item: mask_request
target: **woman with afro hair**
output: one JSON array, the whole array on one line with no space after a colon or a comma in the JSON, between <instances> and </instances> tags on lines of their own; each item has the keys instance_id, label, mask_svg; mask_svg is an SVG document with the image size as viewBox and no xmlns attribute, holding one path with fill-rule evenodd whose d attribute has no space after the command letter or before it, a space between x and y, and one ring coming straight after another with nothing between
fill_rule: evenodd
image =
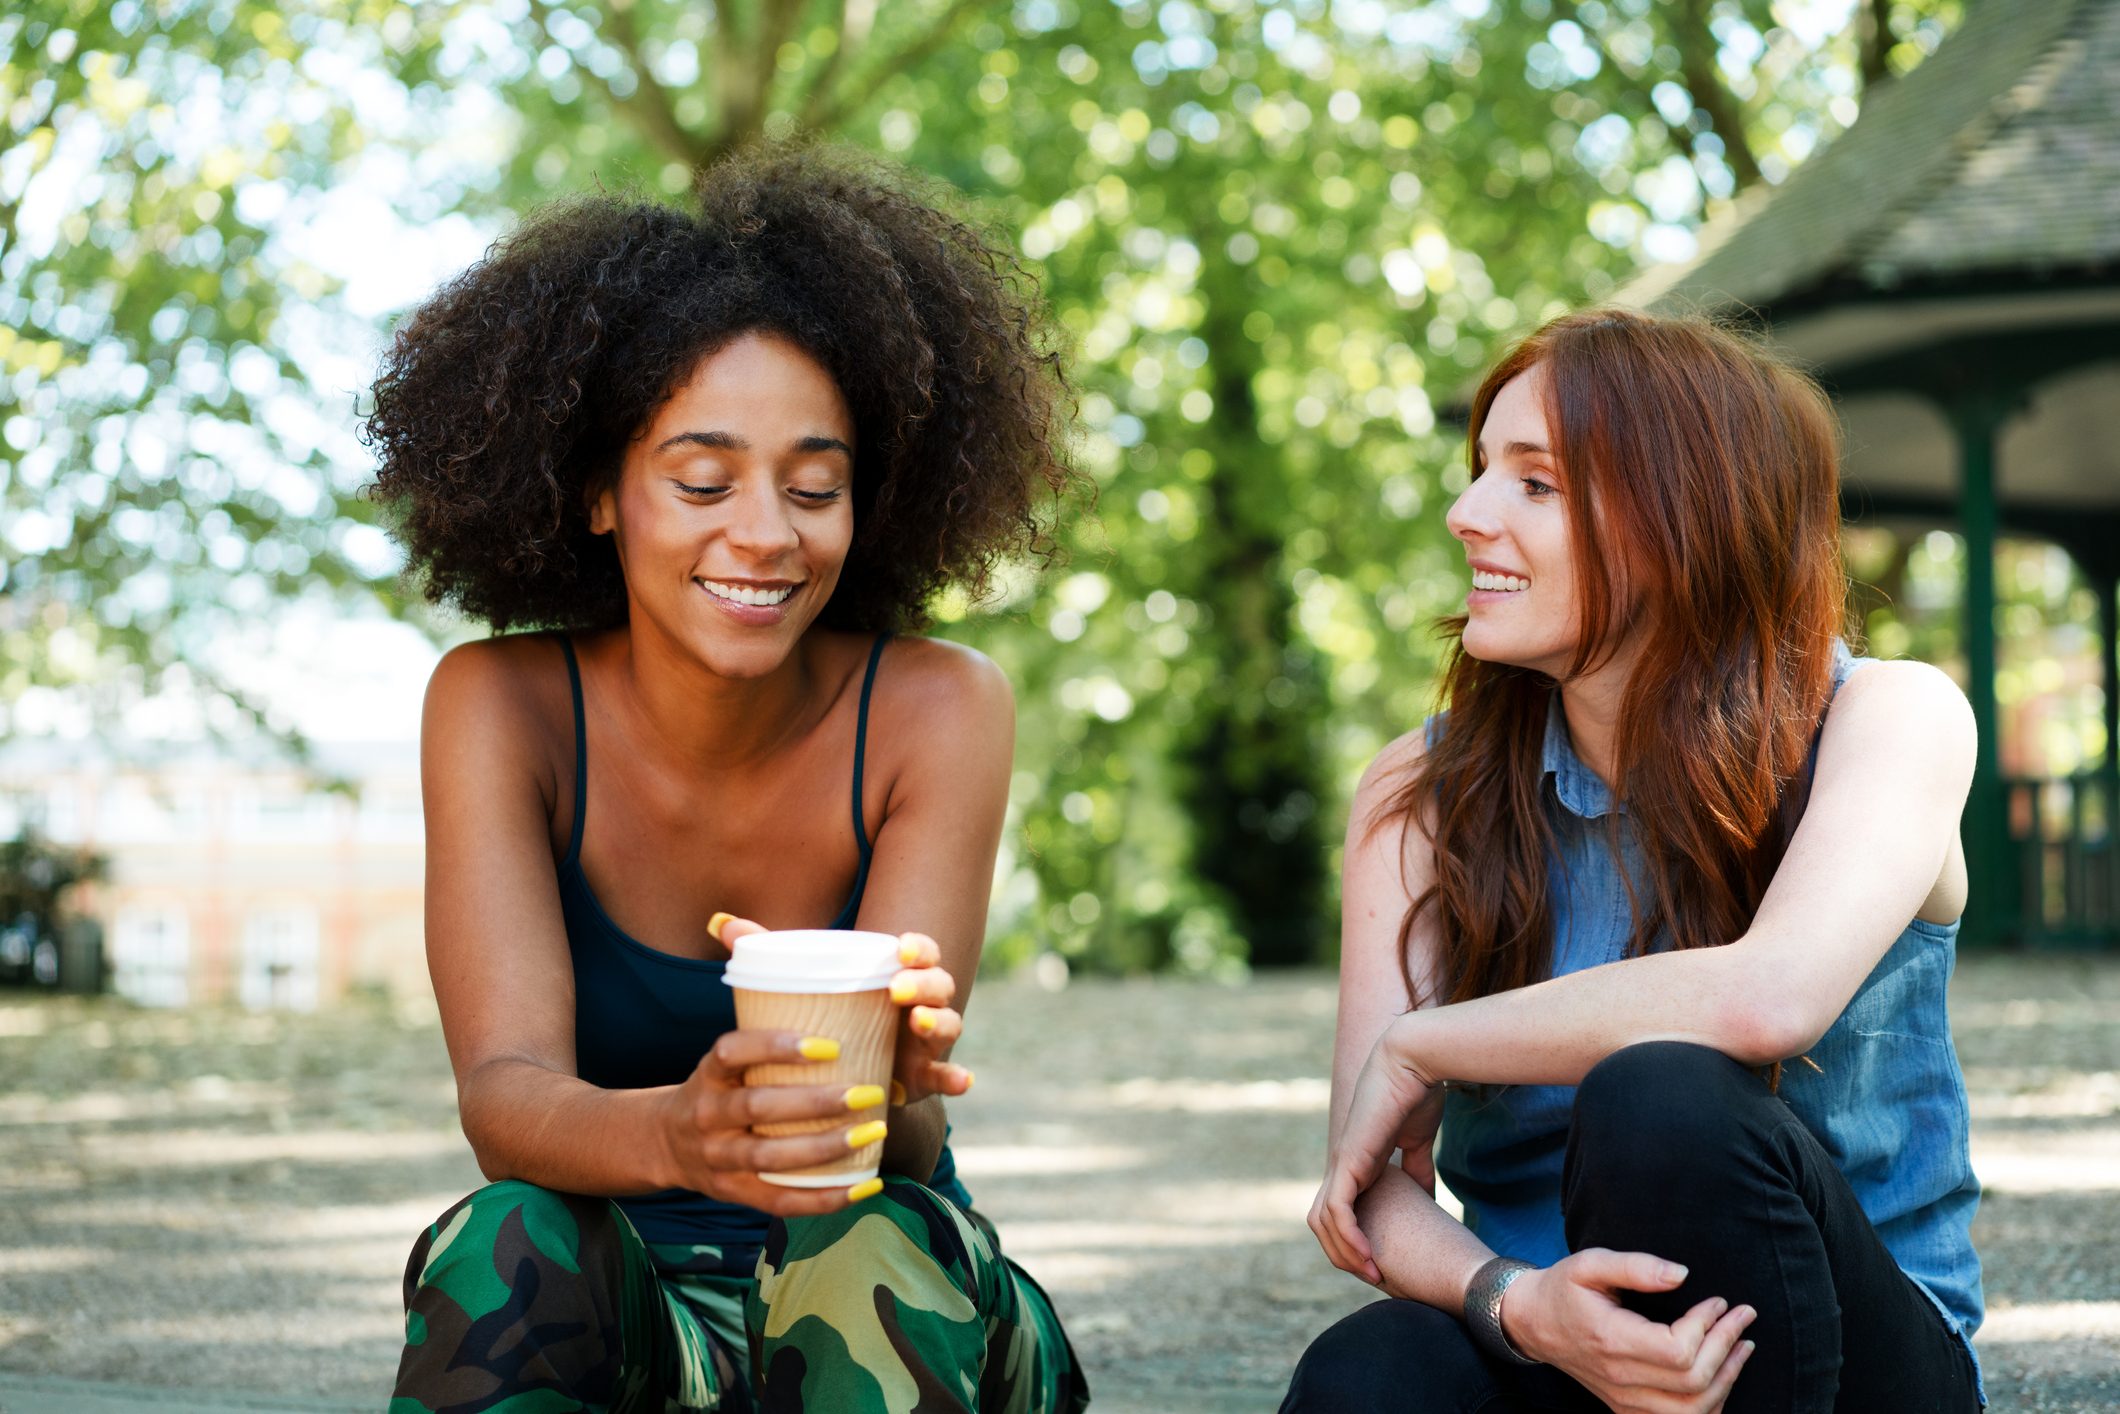
<instances>
[{"instance_id":1,"label":"woman with afro hair","mask_svg":"<svg viewBox=\"0 0 2120 1414\"><path fill-rule=\"evenodd\" d=\"M501 631L448 652L430 681L422 728L429 958L468 1139L490 1183L443 1214L416 1242L406 1273L407 1337L392 1410L1076 1410L1088 1393L1048 1299L1002 1252L953 1169L942 1102L974 1079L948 1059L979 952L1010 773L1014 708L1006 679L977 652L910 635L946 583L978 591L1000 555L1045 548L1037 511L1074 481L1057 451L1067 388L1020 270L972 229L870 163L820 148L755 149L704 174L694 210L600 196L549 207L410 316L387 354L367 432L383 463L375 489L428 593ZM723 973L731 940L761 926L875 929L901 935L897 1069L891 1086L743 1088L746 1067L830 1059L833 1038L737 1029ZM815 1165L881 1139L883 1179L829 1190L775 1186L759 1174ZM757 1138L754 1122L833 1119L822 1135Z\"/></svg>"}]
</instances>

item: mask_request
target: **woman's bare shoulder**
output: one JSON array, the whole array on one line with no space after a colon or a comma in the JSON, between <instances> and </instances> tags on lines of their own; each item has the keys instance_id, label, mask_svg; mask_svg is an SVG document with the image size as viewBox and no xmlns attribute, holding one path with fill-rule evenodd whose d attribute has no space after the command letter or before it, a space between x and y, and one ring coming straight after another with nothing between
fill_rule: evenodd
<instances>
[{"instance_id":1,"label":"woman's bare shoulder","mask_svg":"<svg viewBox=\"0 0 2120 1414\"><path fill-rule=\"evenodd\" d=\"M1428 753L1430 728L1424 724L1402 734L1385 745L1373 758L1363 774L1362 780L1364 787L1393 787L1403 784L1406 777Z\"/></svg>"},{"instance_id":2,"label":"woman's bare shoulder","mask_svg":"<svg viewBox=\"0 0 2120 1414\"><path fill-rule=\"evenodd\" d=\"M1373 828L1380 816L1389 814L1429 750L1429 728L1425 725L1409 731L1387 743L1373 758L1362 774L1351 804L1351 823Z\"/></svg>"},{"instance_id":3,"label":"woman's bare shoulder","mask_svg":"<svg viewBox=\"0 0 2120 1414\"><path fill-rule=\"evenodd\" d=\"M995 781L1003 791L1014 753L1015 724L1013 691L1005 674L990 658L972 648L946 640L905 636L891 638L879 663L868 730L869 754L889 799L898 802L935 788L952 797L973 789L983 792Z\"/></svg>"},{"instance_id":4,"label":"woman's bare shoulder","mask_svg":"<svg viewBox=\"0 0 2120 1414\"><path fill-rule=\"evenodd\" d=\"M968 696L987 700L998 695L1013 701L1006 675L987 655L972 647L949 640L909 635L890 639L884 663L901 695L956 699Z\"/></svg>"},{"instance_id":5,"label":"woman's bare shoulder","mask_svg":"<svg viewBox=\"0 0 2120 1414\"><path fill-rule=\"evenodd\" d=\"M1822 771L1853 766L1857 771L1890 769L1910 755L1929 768L1971 767L1976 737L1974 718L1965 694L1946 673L1930 664L1912 660L1880 660L1859 666L1835 695L1826 719L1819 763Z\"/></svg>"},{"instance_id":6,"label":"woman's bare shoulder","mask_svg":"<svg viewBox=\"0 0 2120 1414\"><path fill-rule=\"evenodd\" d=\"M493 719L509 720L534 709L546 697L556 679L561 697L566 695L566 673L557 639L548 634L512 634L462 642L444 652L430 676L426 696L428 712L473 713Z\"/></svg>"},{"instance_id":7,"label":"woman's bare shoulder","mask_svg":"<svg viewBox=\"0 0 2120 1414\"><path fill-rule=\"evenodd\" d=\"M541 778L551 775L552 744L564 726L571 741L572 703L561 646L553 635L524 633L463 642L445 652L430 676L423 710L422 751L431 766L488 769L501 764L532 770Z\"/></svg>"},{"instance_id":8,"label":"woman's bare shoulder","mask_svg":"<svg viewBox=\"0 0 2120 1414\"><path fill-rule=\"evenodd\" d=\"M1434 874L1429 811L1415 824L1406 792L1430 746L1426 726L1402 734L1381 749L1366 768L1350 804L1343 866L1343 886L1396 899L1408 898L1425 887Z\"/></svg>"},{"instance_id":9,"label":"woman's bare shoulder","mask_svg":"<svg viewBox=\"0 0 2120 1414\"><path fill-rule=\"evenodd\" d=\"M1013 737L1014 695L1006 675L990 658L972 647L942 639L906 636L891 638L879 665L872 708L883 724L901 726L931 742L946 746L954 735Z\"/></svg>"}]
</instances>

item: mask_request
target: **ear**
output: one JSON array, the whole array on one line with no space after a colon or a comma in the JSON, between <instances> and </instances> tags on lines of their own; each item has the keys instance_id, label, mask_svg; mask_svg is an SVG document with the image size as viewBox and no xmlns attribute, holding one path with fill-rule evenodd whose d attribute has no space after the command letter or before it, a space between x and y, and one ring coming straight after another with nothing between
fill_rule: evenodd
<instances>
[{"instance_id":1,"label":"ear","mask_svg":"<svg viewBox=\"0 0 2120 1414\"><path fill-rule=\"evenodd\" d=\"M616 483L608 483L591 493L587 502L589 528L592 534L607 534L613 531L616 525Z\"/></svg>"}]
</instances>

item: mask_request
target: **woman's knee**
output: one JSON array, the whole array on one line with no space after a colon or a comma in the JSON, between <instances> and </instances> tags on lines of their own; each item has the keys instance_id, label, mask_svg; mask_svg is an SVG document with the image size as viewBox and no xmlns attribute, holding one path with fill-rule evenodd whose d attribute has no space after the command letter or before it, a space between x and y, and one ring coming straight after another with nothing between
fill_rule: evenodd
<instances>
[{"instance_id":1,"label":"woman's knee","mask_svg":"<svg viewBox=\"0 0 2120 1414\"><path fill-rule=\"evenodd\" d=\"M833 1214L773 1221L745 1310L762 1407L768 1411L827 1408L818 1392L877 1384L895 1390L970 1388L965 1382L1009 1375L991 1364L993 1334L1021 1318L999 1257L971 1220L947 1200L912 1180L892 1178L882 1193Z\"/></svg>"},{"instance_id":2,"label":"woman's knee","mask_svg":"<svg viewBox=\"0 0 2120 1414\"><path fill-rule=\"evenodd\" d=\"M420 1235L409 1257L404 1279L404 1298L409 1310L421 1288L442 1288L458 1299L483 1305L527 1279L553 1286L552 1278L573 1274L617 1260L615 1222L608 1200L563 1193L519 1180L502 1180L481 1188L453 1205Z\"/></svg>"},{"instance_id":3,"label":"woman's knee","mask_svg":"<svg viewBox=\"0 0 2120 1414\"><path fill-rule=\"evenodd\" d=\"M619 1218L609 1200L560 1193L521 1181L505 1181L480 1189L445 1212L416 1242L405 1276L406 1337L396 1392L412 1408L484 1407L528 1390L561 1391L591 1407L606 1407L621 1391L624 1250Z\"/></svg>"},{"instance_id":4,"label":"woman's knee","mask_svg":"<svg viewBox=\"0 0 2120 1414\"><path fill-rule=\"evenodd\" d=\"M1578 1088L1566 1149L1562 1194L1570 1246L1638 1244L1652 1228L1665 1242L1680 1240L1692 1219L1722 1212L1733 1197L1754 1190L1759 1164L1760 1106L1769 1096L1759 1077L1713 1048L1682 1042L1651 1042L1623 1048L1596 1065Z\"/></svg>"},{"instance_id":5,"label":"woman's knee","mask_svg":"<svg viewBox=\"0 0 2120 1414\"><path fill-rule=\"evenodd\" d=\"M888 1177L882 1193L831 1214L772 1220L758 1267L761 1298L767 1302L809 1284L808 1277L831 1274L830 1279L893 1280L925 1287L943 1283L976 1300L983 1257L990 1266L993 1258L986 1238L957 1207L925 1186L905 1177Z\"/></svg>"},{"instance_id":6,"label":"woman's knee","mask_svg":"<svg viewBox=\"0 0 2120 1414\"><path fill-rule=\"evenodd\" d=\"M1746 1089L1760 1090L1760 1082L1741 1065L1708 1046L1685 1042L1656 1040L1621 1048L1594 1066L1577 1088L1571 1126L1571 1145L1610 1139L1615 1149L1670 1160L1716 1148L1735 1130L1748 1097Z\"/></svg>"},{"instance_id":7,"label":"woman's knee","mask_svg":"<svg viewBox=\"0 0 2120 1414\"><path fill-rule=\"evenodd\" d=\"M1306 1349L1295 1371L1280 1414L1370 1414L1374 1411L1434 1409L1452 1411L1473 1407L1472 1401L1491 1391L1491 1378L1462 1324L1445 1312L1415 1301L1386 1299L1360 1309L1326 1330Z\"/></svg>"}]
</instances>

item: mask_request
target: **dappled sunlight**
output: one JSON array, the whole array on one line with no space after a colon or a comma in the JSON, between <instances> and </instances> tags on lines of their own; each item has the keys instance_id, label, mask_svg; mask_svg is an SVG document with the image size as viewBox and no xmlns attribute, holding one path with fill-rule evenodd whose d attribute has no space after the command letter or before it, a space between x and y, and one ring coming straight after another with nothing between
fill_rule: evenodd
<instances>
[{"instance_id":1,"label":"dappled sunlight","mask_svg":"<svg viewBox=\"0 0 2120 1414\"><path fill-rule=\"evenodd\" d=\"M230 1350L274 1348L350 1387L382 1383L401 1339L398 1283L418 1231L484 1180L454 1124L447 1067L433 1031L373 1034L320 1018L279 1022L281 1045L216 1050L205 1075L198 1039L130 1061L112 1050L76 1051L39 1083L8 1082L0 1116L18 1150L0 1178L0 1206L13 1225L0 1249L0 1364L156 1382L167 1369L206 1385L224 1377ZM1055 994L995 981L980 987L977 1092L951 1105L958 1167L1014 1256L1058 1299L1072 1337L1122 1395L1120 1371L1211 1359L1262 1390L1282 1380L1302 1342L1373 1294L1326 1263L1305 1223L1322 1155L1332 1015L1292 1004L1317 986L1271 978L1249 990L1162 981L1150 987L1082 980ZM1963 1008L1994 1023L1964 1049L1975 1122L1975 1166L1989 1193L1979 1234L1994 1308L1980 1339L2002 1398L2057 1362L2098 1365L2120 1340L2105 1250L2120 1173L2110 1026L2071 1032L2071 1050L2038 1023L2002 1024L2009 987L2048 980L1980 964ZM84 1046L79 1024L24 1042L49 1066L59 1045ZM1229 1350L1223 1331L1233 1325L1248 1332L1242 1351Z\"/></svg>"},{"instance_id":2,"label":"dappled sunlight","mask_svg":"<svg viewBox=\"0 0 2120 1414\"><path fill-rule=\"evenodd\" d=\"M1276 1242L1291 1238L1290 1228L1280 1223L1213 1222L1185 1219L1162 1222L1096 1219L1072 1221L1015 1220L1008 1224L1003 1243L1011 1255L1100 1251L1142 1252L1191 1250Z\"/></svg>"},{"instance_id":3,"label":"dappled sunlight","mask_svg":"<svg viewBox=\"0 0 2120 1414\"><path fill-rule=\"evenodd\" d=\"M2120 1132L2096 1131L2063 1135L2014 1136L2007 1145L1976 1131L1972 1146L1973 1168L1985 1191L1992 1194L2042 1194L2120 1192Z\"/></svg>"},{"instance_id":4,"label":"dappled sunlight","mask_svg":"<svg viewBox=\"0 0 2120 1414\"><path fill-rule=\"evenodd\" d=\"M952 1143L958 1173L969 1179L1114 1172L1143 1168L1150 1164L1150 1154L1139 1148L1090 1143L989 1145Z\"/></svg>"},{"instance_id":5,"label":"dappled sunlight","mask_svg":"<svg viewBox=\"0 0 2120 1414\"><path fill-rule=\"evenodd\" d=\"M1306 1029L1296 1028L1269 1029L1245 1028L1198 1034L1191 1038L1191 1048L1196 1055L1211 1059L1225 1058L1249 1066L1262 1058L1288 1056L1305 1057L1311 1055L1314 1039Z\"/></svg>"},{"instance_id":6,"label":"dappled sunlight","mask_svg":"<svg viewBox=\"0 0 2120 1414\"><path fill-rule=\"evenodd\" d=\"M2011 1028L2104 1027L2120 1025L2120 998L2072 996L2055 998L2019 998L1977 1001L1953 1000L1950 1013L1954 1031L1961 1034L1988 1028Z\"/></svg>"},{"instance_id":7,"label":"dappled sunlight","mask_svg":"<svg viewBox=\"0 0 2120 1414\"><path fill-rule=\"evenodd\" d=\"M1162 1181L1136 1189L1132 1210L1148 1216L1212 1224L1271 1222L1282 1224L1279 1235L1311 1240L1304 1221L1318 1186L1316 1179L1257 1182Z\"/></svg>"},{"instance_id":8,"label":"dappled sunlight","mask_svg":"<svg viewBox=\"0 0 2120 1414\"><path fill-rule=\"evenodd\" d=\"M1099 1293L1141 1274L1145 1265L1140 1259L1123 1257L1112 1253L1057 1250L1036 1257L1036 1280L1050 1292L1080 1295ZM1013 1240L1005 1240L1004 1248L1012 1258L1020 1255ZM1071 1336L1081 1333L1077 1322L1070 1317L1066 1325Z\"/></svg>"},{"instance_id":9,"label":"dappled sunlight","mask_svg":"<svg viewBox=\"0 0 2120 1414\"><path fill-rule=\"evenodd\" d=\"M243 1134L206 1130L178 1130L151 1134L83 1135L79 1145L90 1160L113 1169L205 1168L280 1162L326 1162L336 1164L384 1164L470 1152L460 1134L437 1132L366 1132L351 1130L311 1130L261 1134Z\"/></svg>"},{"instance_id":10,"label":"dappled sunlight","mask_svg":"<svg viewBox=\"0 0 2120 1414\"><path fill-rule=\"evenodd\" d=\"M2120 1301L2063 1301L2000 1306L1990 1309L1977 1337L1983 1347L1993 1345L2085 1339L2120 1341Z\"/></svg>"},{"instance_id":11,"label":"dappled sunlight","mask_svg":"<svg viewBox=\"0 0 2120 1414\"><path fill-rule=\"evenodd\" d=\"M402 1236L406 1250L419 1230L428 1225L471 1190L438 1190L426 1196L385 1203L365 1204L343 1203L291 1212L278 1225L287 1241Z\"/></svg>"},{"instance_id":12,"label":"dappled sunlight","mask_svg":"<svg viewBox=\"0 0 2120 1414\"><path fill-rule=\"evenodd\" d=\"M83 1269L113 1256L107 1249L56 1245L44 1247L0 1248L0 1277L59 1272Z\"/></svg>"},{"instance_id":13,"label":"dappled sunlight","mask_svg":"<svg viewBox=\"0 0 2120 1414\"><path fill-rule=\"evenodd\" d=\"M0 1038L29 1038L44 1035L47 1028L47 1015L45 1009L38 1007L9 1006L0 1008Z\"/></svg>"},{"instance_id":14,"label":"dappled sunlight","mask_svg":"<svg viewBox=\"0 0 2120 1414\"><path fill-rule=\"evenodd\" d=\"M342 1309L350 1295L362 1305L401 1312L401 1285L395 1273L400 1273L421 1227L417 1224L399 1233L357 1241L285 1241L272 1244L246 1245L226 1253L172 1261L172 1276L190 1274L201 1277L237 1274L296 1274L324 1279L335 1295L329 1299L334 1309ZM349 1283L346 1274L356 1272L392 1273L391 1278Z\"/></svg>"},{"instance_id":15,"label":"dappled sunlight","mask_svg":"<svg viewBox=\"0 0 2120 1414\"><path fill-rule=\"evenodd\" d=\"M205 1077L155 1093L96 1090L56 1097L23 1091L0 1095L0 1124L122 1123L282 1110L292 1103L292 1092L286 1085L273 1082L231 1082L219 1077Z\"/></svg>"},{"instance_id":16,"label":"dappled sunlight","mask_svg":"<svg viewBox=\"0 0 2120 1414\"><path fill-rule=\"evenodd\" d=\"M2045 1068L2011 1085L1998 1085L1990 1072L1978 1071L1968 1074L1968 1095L1972 1117L1977 1120L2101 1118L2120 1114L2120 1071L2078 1072Z\"/></svg>"},{"instance_id":17,"label":"dappled sunlight","mask_svg":"<svg viewBox=\"0 0 2120 1414\"><path fill-rule=\"evenodd\" d=\"M215 1347L275 1341L280 1347L307 1350L332 1350L356 1344L403 1339L404 1323L402 1312L346 1311L334 1307L332 1320L306 1323L292 1331L277 1312L239 1313L201 1312L119 1320L107 1325L108 1337L121 1342L147 1341Z\"/></svg>"},{"instance_id":18,"label":"dappled sunlight","mask_svg":"<svg viewBox=\"0 0 2120 1414\"><path fill-rule=\"evenodd\" d=\"M1326 1114L1330 1099L1330 1079L1322 1076L1274 1080L1230 1081L1183 1078L1135 1077L1077 1094L1073 1105L1078 1108L1167 1111L1195 1114Z\"/></svg>"}]
</instances>

